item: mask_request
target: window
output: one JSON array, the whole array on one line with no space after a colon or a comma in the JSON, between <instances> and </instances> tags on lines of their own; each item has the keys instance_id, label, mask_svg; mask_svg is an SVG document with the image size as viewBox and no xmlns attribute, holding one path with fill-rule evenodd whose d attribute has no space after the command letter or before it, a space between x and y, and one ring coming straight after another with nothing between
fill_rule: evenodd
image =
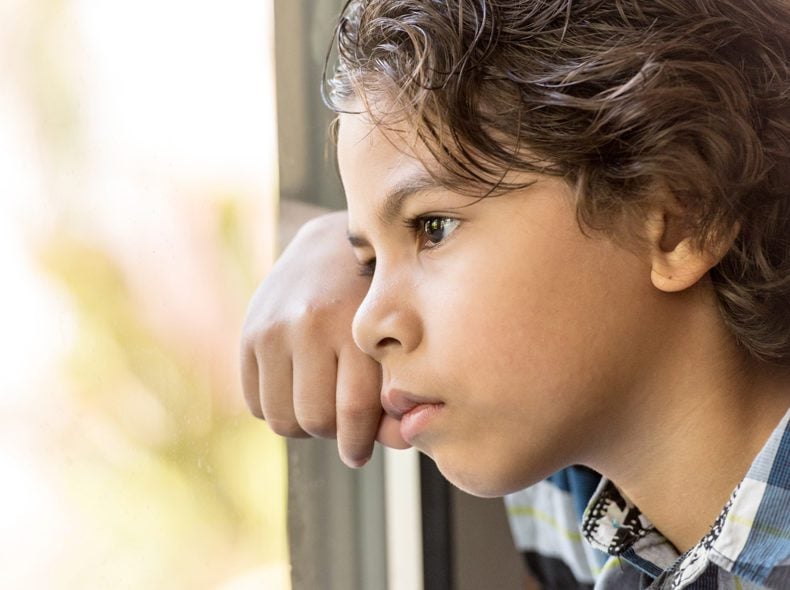
<instances>
[{"instance_id":1,"label":"window","mask_svg":"<svg viewBox=\"0 0 790 590\"><path fill-rule=\"evenodd\" d=\"M35 2L12 0L2 5L0 102L0 171L3 212L0 216L0 259L4 274L0 384L3 424L0 434L0 464L6 471L2 488L3 588L169 588L175 590L226 590L281 589L287 584L287 546L285 536L285 445L249 415L239 391L237 358L238 336L249 294L273 254L276 163L271 42L272 3L256 0L207 3L178 0Z\"/></svg>"},{"instance_id":2,"label":"window","mask_svg":"<svg viewBox=\"0 0 790 590\"><path fill-rule=\"evenodd\" d=\"M455 490L439 475L432 461L413 452L377 450L372 461L361 470L352 472L339 461L334 441L298 440L288 442L289 492L289 530L294 590L466 590L523 588L523 572L508 532L501 500L479 500ZM322 105L319 88L325 55L338 14L344 2L337 0L275 0L275 40L282 239L286 242L300 222L327 209L344 208L344 198L331 157L327 158L327 127L333 115Z\"/></svg>"}]
</instances>

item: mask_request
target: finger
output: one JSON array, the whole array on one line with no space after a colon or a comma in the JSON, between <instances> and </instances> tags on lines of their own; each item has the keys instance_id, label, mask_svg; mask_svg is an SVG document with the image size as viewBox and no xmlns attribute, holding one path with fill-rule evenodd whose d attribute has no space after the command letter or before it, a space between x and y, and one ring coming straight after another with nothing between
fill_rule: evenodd
<instances>
[{"instance_id":1,"label":"finger","mask_svg":"<svg viewBox=\"0 0 790 590\"><path fill-rule=\"evenodd\" d=\"M370 459L382 412L380 401L381 373L380 365L351 344L339 354L337 373L336 413L338 449L342 461L350 467L361 467Z\"/></svg>"},{"instance_id":2,"label":"finger","mask_svg":"<svg viewBox=\"0 0 790 590\"><path fill-rule=\"evenodd\" d=\"M390 416L385 413L382 417L377 432L376 440L386 446L395 449L406 449L412 446L402 438L400 431L400 421Z\"/></svg>"},{"instance_id":3,"label":"finger","mask_svg":"<svg viewBox=\"0 0 790 590\"><path fill-rule=\"evenodd\" d=\"M240 356L241 382L246 404L252 414L258 418L264 418L260 397L259 371L257 359L253 347L247 343L243 341Z\"/></svg>"},{"instance_id":4,"label":"finger","mask_svg":"<svg viewBox=\"0 0 790 590\"><path fill-rule=\"evenodd\" d=\"M272 351L258 358L260 389L260 397L264 418L274 432L282 436L294 438L301 438L309 436L299 425L294 412L293 403L292 378L292 363L290 354L276 351Z\"/></svg>"},{"instance_id":5,"label":"finger","mask_svg":"<svg viewBox=\"0 0 790 590\"><path fill-rule=\"evenodd\" d=\"M302 430L315 437L334 438L336 434L336 409L335 405L337 366L337 358L331 349L323 347L322 352L307 354L294 353L293 386L293 398L295 417ZM309 349L317 350L314 342Z\"/></svg>"}]
</instances>

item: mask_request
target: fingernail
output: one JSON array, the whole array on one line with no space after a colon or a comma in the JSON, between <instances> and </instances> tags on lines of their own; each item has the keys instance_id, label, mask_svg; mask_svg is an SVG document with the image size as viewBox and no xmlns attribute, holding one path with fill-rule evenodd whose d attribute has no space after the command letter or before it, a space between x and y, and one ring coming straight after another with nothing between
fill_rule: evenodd
<instances>
[{"instance_id":1,"label":"fingernail","mask_svg":"<svg viewBox=\"0 0 790 590\"><path fill-rule=\"evenodd\" d=\"M361 459L352 459L345 457L341 456L341 461L347 466L353 469L357 469L361 468L369 462L370 457L366 457Z\"/></svg>"}]
</instances>

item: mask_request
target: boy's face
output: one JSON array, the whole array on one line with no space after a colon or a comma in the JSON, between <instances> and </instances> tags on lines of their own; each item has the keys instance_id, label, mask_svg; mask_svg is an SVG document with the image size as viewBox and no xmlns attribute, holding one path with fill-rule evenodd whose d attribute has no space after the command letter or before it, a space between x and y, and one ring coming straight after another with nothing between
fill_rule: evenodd
<instances>
[{"instance_id":1,"label":"boy's face","mask_svg":"<svg viewBox=\"0 0 790 590\"><path fill-rule=\"evenodd\" d=\"M399 191L402 201L390 220L380 214L391 191L420 184L426 169L407 152L408 135L378 130L362 115L341 115L338 143L339 166L348 201L349 229L359 261L377 260L371 286L356 315L353 328L356 344L383 365L382 399L385 407L400 413L424 402L402 420L401 432L409 442L432 457L450 482L477 495L500 495L523 487L570 463L594 463L595 453L605 453L614 429L627 426L627 403L633 403L645 360L661 355L662 325L648 266L635 254L601 237L586 237L577 225L569 189L561 180L535 175L536 183L524 191L478 201L437 187L417 192Z\"/></svg>"}]
</instances>

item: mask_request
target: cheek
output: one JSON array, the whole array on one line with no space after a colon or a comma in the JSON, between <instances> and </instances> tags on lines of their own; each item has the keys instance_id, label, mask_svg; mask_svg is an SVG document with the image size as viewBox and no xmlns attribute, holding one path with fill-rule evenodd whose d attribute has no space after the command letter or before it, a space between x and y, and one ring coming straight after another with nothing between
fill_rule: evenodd
<instances>
[{"instance_id":1,"label":"cheek","mask_svg":"<svg viewBox=\"0 0 790 590\"><path fill-rule=\"evenodd\" d=\"M426 335L446 349L453 351L466 366L492 365L491 369L503 368L511 371L519 367L528 358L535 360L541 356L551 357L571 345L576 336L574 329L583 329L583 319L590 315L579 302L569 298L569 293L578 292L578 285L573 285L572 274L550 277L548 281L545 273L538 265L516 264L488 259L454 269L443 277L442 285L455 285L452 289L442 286L430 290L430 302L426 302ZM570 332L567 326L575 326Z\"/></svg>"},{"instance_id":2,"label":"cheek","mask_svg":"<svg viewBox=\"0 0 790 590\"><path fill-rule=\"evenodd\" d=\"M571 248L566 240L564 250L555 245L522 244L505 256L466 256L463 263L445 268L424 302L426 335L432 355L458 376L458 380L492 391L506 404L521 402L520 396L527 392L539 399L574 402L581 394L594 398L621 379L620 362L640 336L640 302L647 298L636 286L638 273L629 257L601 243L582 242ZM519 254L524 251L542 252L528 259Z\"/></svg>"}]
</instances>

